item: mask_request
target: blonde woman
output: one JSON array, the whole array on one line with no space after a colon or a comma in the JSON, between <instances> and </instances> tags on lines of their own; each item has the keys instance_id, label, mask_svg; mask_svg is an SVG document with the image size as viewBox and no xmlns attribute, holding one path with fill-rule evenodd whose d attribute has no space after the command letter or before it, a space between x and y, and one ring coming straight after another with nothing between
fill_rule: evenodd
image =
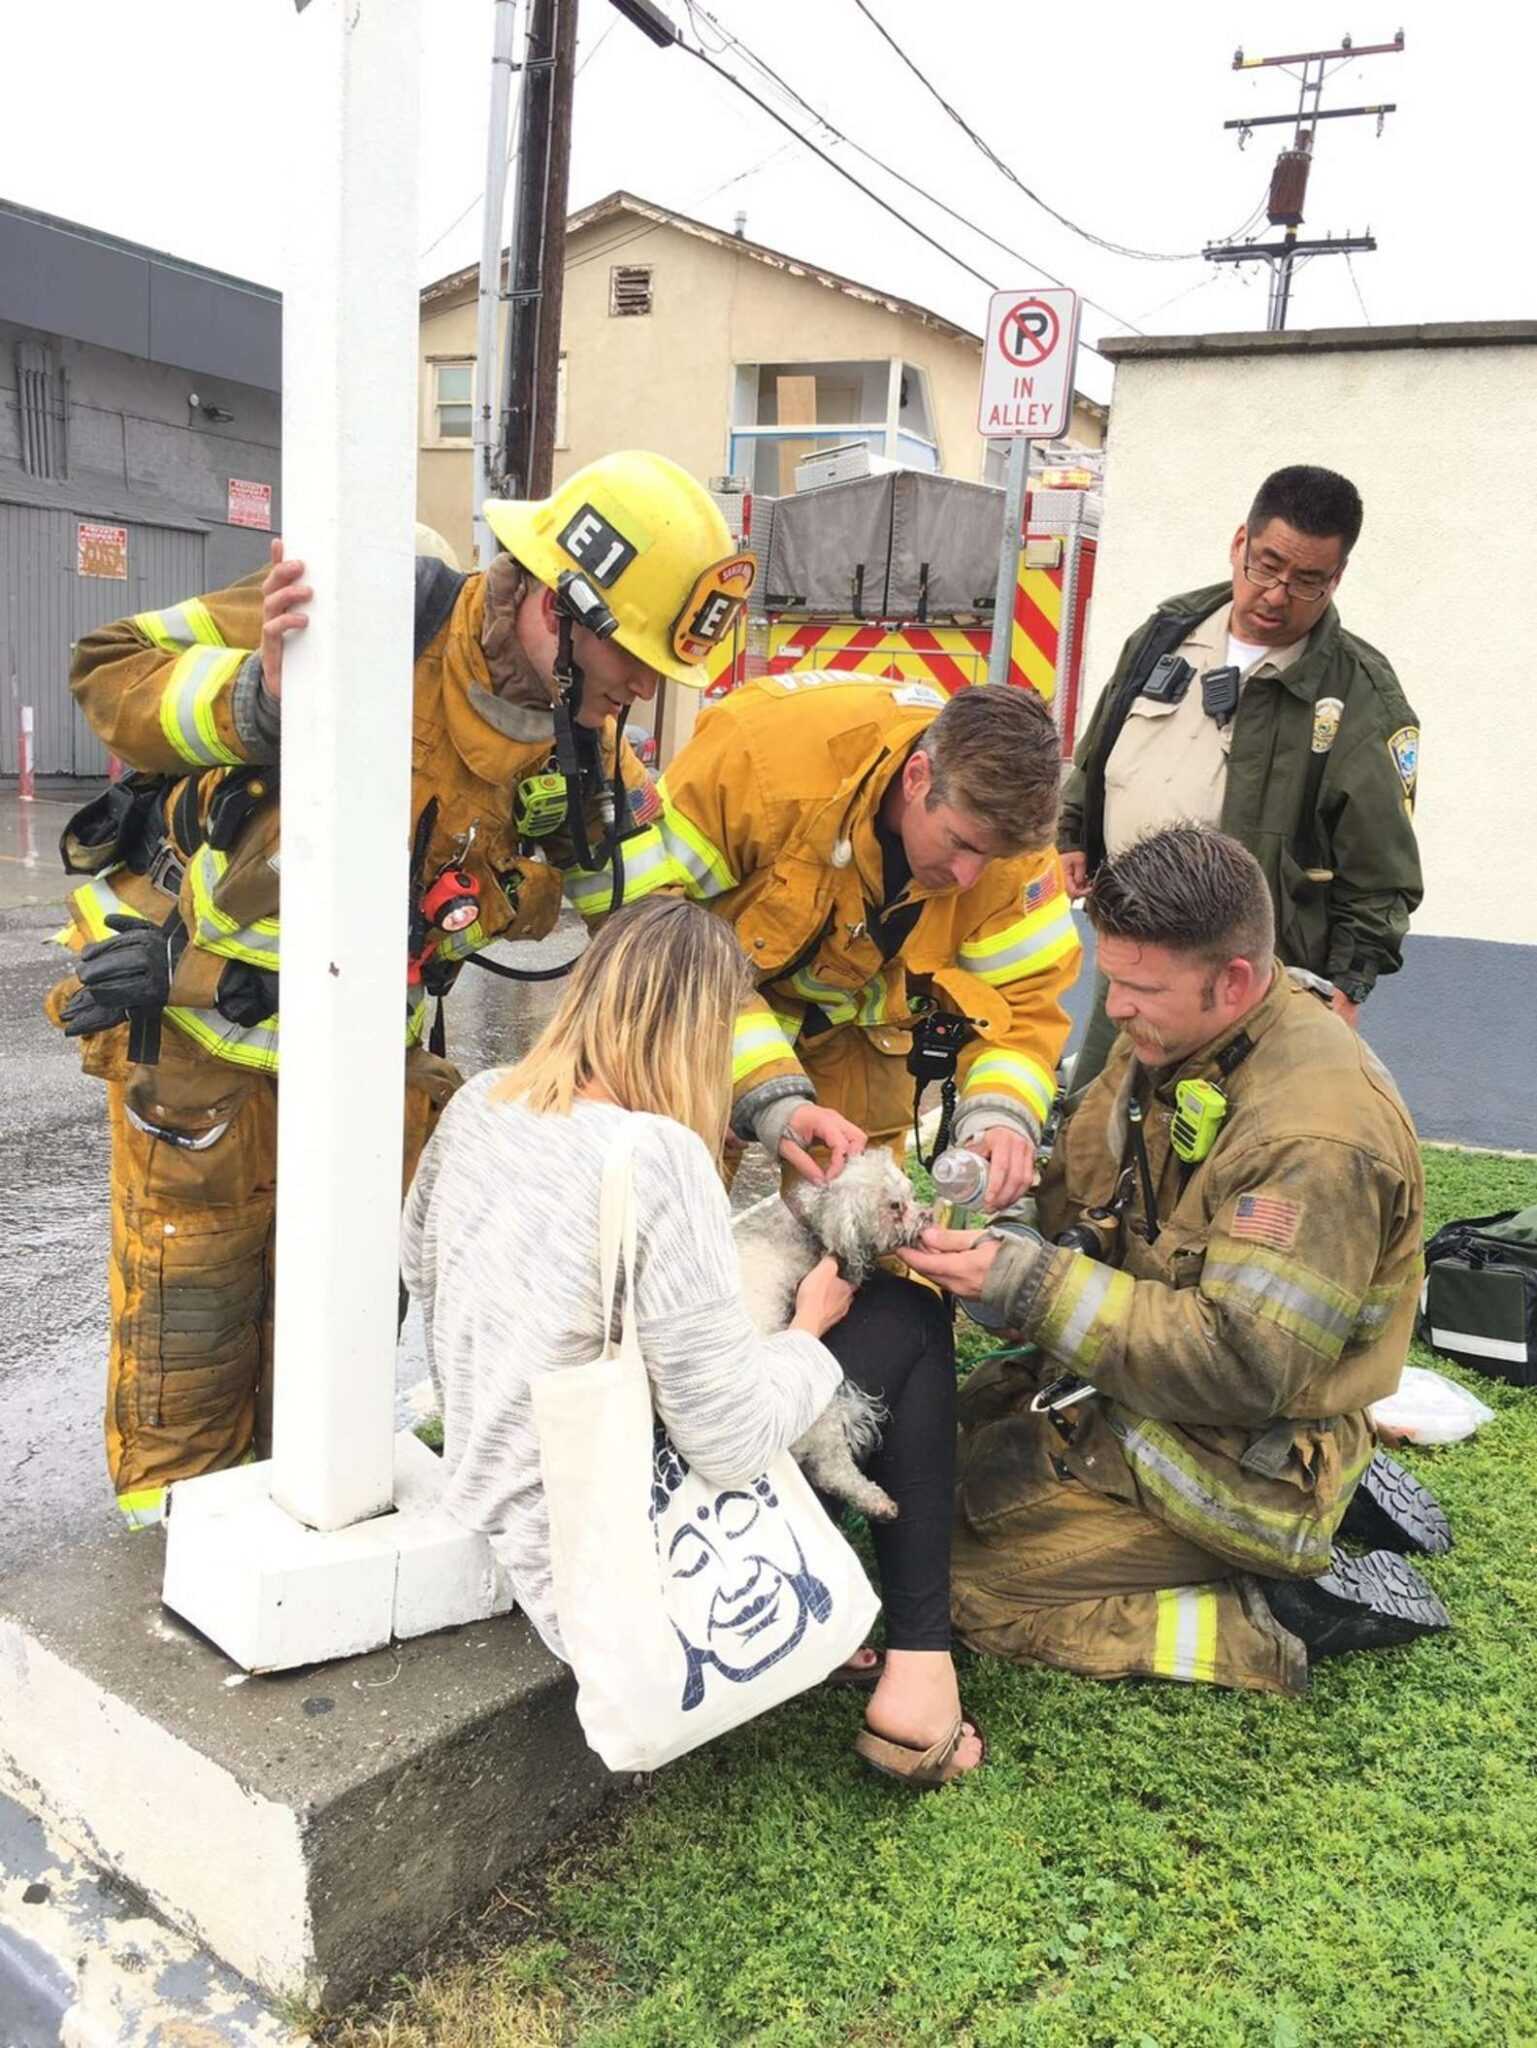
<instances>
[{"instance_id":1,"label":"blonde woman","mask_svg":"<svg viewBox=\"0 0 1537 2048\"><path fill-rule=\"evenodd\" d=\"M810 1427L848 1370L822 1341L848 1312L853 1293L827 1258L802 1282L791 1327L767 1338L755 1330L742 1303L728 1203L718 1169L730 1105L731 1030L749 975L731 928L683 899L655 899L607 921L577 965L560 1008L521 1064L480 1074L453 1097L423 1158L406 1204L401 1268L423 1309L428 1357L445 1416L446 1511L492 1540L524 1611L554 1654L564 1656L552 1585L548 1525L530 1391L535 1376L591 1360L603 1342L597 1222L603 1163L629 1118L639 1229L633 1294L655 1407L677 1452L703 1477L726 1486L745 1484ZM915 1689L888 1655L880 1732L919 1751L953 1732L943 1776L967 1765L948 1650L920 1661L942 1668L949 1687ZM744 1623L741 1655L751 1655L754 1628Z\"/></svg>"}]
</instances>

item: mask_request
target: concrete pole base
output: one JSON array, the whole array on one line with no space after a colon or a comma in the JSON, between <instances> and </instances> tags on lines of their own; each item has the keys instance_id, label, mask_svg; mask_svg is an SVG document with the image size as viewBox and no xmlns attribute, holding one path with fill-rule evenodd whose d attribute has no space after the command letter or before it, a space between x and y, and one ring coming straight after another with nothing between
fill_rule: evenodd
<instances>
[{"instance_id":1,"label":"concrete pole base","mask_svg":"<svg viewBox=\"0 0 1537 2048\"><path fill-rule=\"evenodd\" d=\"M249 1678L160 1605L164 1544L148 1531L86 1546L0 1584L0 1787L103 1871L133 1887L156 1913L271 1996L334 2006L406 1959L510 1869L597 1807L614 1781L587 1747L574 1714L570 1676L515 1614L312 1670Z\"/></svg>"},{"instance_id":2,"label":"concrete pole base","mask_svg":"<svg viewBox=\"0 0 1537 2048\"><path fill-rule=\"evenodd\" d=\"M395 1440L395 1511L339 1530L318 1532L296 1521L270 1498L271 1462L252 1464L176 1484L169 1493L164 1602L248 1672L272 1672L364 1653L390 1643L510 1612L513 1597L487 1540L455 1523L437 1507L442 1483L442 1461L407 1430Z\"/></svg>"}]
</instances>

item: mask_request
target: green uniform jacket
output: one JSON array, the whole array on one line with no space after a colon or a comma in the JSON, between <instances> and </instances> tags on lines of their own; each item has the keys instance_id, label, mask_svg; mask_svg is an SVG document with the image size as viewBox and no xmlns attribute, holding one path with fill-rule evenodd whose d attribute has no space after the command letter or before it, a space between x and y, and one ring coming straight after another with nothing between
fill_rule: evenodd
<instances>
[{"instance_id":1,"label":"green uniform jacket","mask_svg":"<svg viewBox=\"0 0 1537 2048\"><path fill-rule=\"evenodd\" d=\"M1312 632L1303 656L1275 678L1254 677L1245 685L1234 723L1221 827L1255 854L1265 873L1275 905L1279 956L1331 980L1344 976L1357 999L1401 965L1401 945L1424 890L1412 817L1418 763L1419 723L1385 657L1343 627L1332 604ZM1105 767L1124 719L1140 652L1157 633L1168 650L1231 597L1226 582L1172 598L1129 639L1079 744L1063 796L1058 846L1087 853L1091 876L1103 857L1102 819Z\"/></svg>"},{"instance_id":2,"label":"green uniform jacket","mask_svg":"<svg viewBox=\"0 0 1537 2048\"><path fill-rule=\"evenodd\" d=\"M1049 1237L1113 1200L1128 1155L1126 1109L1134 1091L1140 1101L1161 1228L1148 1243L1138 1187L1105 1263L1068 1248L1004 1242L989 1274L983 1302L1049 1356L1050 1371L1071 1370L1094 1383L1100 1397L1066 1411L1077 1427L1057 1455L1085 1485L1127 1500L1238 1568L1272 1576L1311 1576L1327 1568L1332 1534L1375 1445L1367 1406L1396 1389L1410 1342L1422 1268L1423 1172L1414 1129L1391 1079L1364 1040L1282 969L1264 1001L1244 1022L1176 1069L1148 1073L1123 1038L1066 1123L1038 1193L1039 1228ZM1027 1460L1020 1445L1041 1423L1027 1409L1041 1366L981 1365L962 1390L961 1508L983 1542L1004 1544ZM1187 1176L1169 1141L1175 1082L1199 1076L1221 1086L1230 1105L1210 1156ZM1242 1032L1253 1048L1225 1077L1219 1057Z\"/></svg>"}]
</instances>

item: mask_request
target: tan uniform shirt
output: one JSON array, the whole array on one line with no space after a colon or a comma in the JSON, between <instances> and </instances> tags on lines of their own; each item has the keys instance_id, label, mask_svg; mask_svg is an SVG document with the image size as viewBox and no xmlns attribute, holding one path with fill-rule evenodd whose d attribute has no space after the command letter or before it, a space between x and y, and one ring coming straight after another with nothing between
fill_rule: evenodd
<instances>
[{"instance_id":1,"label":"tan uniform shirt","mask_svg":"<svg viewBox=\"0 0 1537 2048\"><path fill-rule=\"evenodd\" d=\"M1177 823L1191 822L1216 827L1221 821L1233 720L1221 726L1204 711L1199 679L1203 672L1226 665L1231 605L1225 605L1191 631L1178 650L1196 673L1180 703L1158 703L1141 694L1133 701L1105 769L1104 832L1107 853L1113 858L1143 835ZM1272 650L1241 677L1241 689L1251 676L1278 674L1298 660L1306 647L1306 636L1284 649Z\"/></svg>"}]
</instances>

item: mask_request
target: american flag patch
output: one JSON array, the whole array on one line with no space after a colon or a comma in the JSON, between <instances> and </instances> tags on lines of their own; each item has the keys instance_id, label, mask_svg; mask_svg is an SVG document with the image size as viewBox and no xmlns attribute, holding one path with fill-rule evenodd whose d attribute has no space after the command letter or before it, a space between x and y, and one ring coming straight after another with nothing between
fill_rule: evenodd
<instances>
[{"instance_id":1,"label":"american flag patch","mask_svg":"<svg viewBox=\"0 0 1537 2048\"><path fill-rule=\"evenodd\" d=\"M661 813L661 802L656 784L648 778L643 785L630 787L628 794L631 820L637 826L647 825Z\"/></svg>"},{"instance_id":2,"label":"american flag patch","mask_svg":"<svg viewBox=\"0 0 1537 2048\"><path fill-rule=\"evenodd\" d=\"M1028 913L1040 908L1058 889L1058 876L1054 870L1050 870L1026 884L1023 900L1023 908Z\"/></svg>"},{"instance_id":3,"label":"american flag patch","mask_svg":"<svg viewBox=\"0 0 1537 2048\"><path fill-rule=\"evenodd\" d=\"M1297 1203L1266 1195L1247 1194L1238 1198L1229 1232L1233 1237L1251 1239L1277 1250L1289 1250L1295 1242L1301 1209Z\"/></svg>"}]
</instances>

